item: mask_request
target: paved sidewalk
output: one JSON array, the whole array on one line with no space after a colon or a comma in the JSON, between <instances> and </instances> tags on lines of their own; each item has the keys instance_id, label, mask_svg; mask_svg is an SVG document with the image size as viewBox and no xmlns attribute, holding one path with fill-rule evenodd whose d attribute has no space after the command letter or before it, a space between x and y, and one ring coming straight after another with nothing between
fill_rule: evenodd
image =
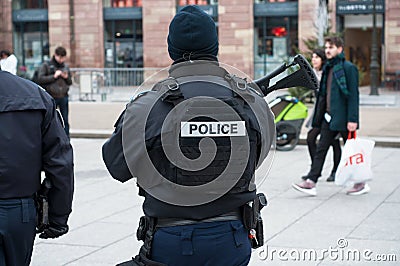
<instances>
[{"instance_id":1,"label":"paved sidewalk","mask_svg":"<svg viewBox=\"0 0 400 266\"><path fill-rule=\"evenodd\" d=\"M380 90L381 96L369 96L368 88L360 88L361 105L360 110L361 128L358 136L370 137L376 141L377 146L374 150L373 163L374 180L370 182L371 190L370 194L354 197L345 195L345 190L325 181L332 166L331 150L329 152L322 178L318 184L318 197L306 197L291 188L291 183L299 181L301 176L307 173L310 163L306 146L300 145L290 152L277 152L267 178L258 189L268 196L269 206L263 210L265 237L265 248L253 251L251 265L399 265L400 256L400 180L397 176L400 171L400 149L387 147L400 147L400 93L388 90ZM129 98L128 93L113 96L120 101L96 102L70 101L70 118L72 141L74 147L76 182L73 210L70 220L70 232L61 238L53 240L36 240L32 262L32 266L47 265L100 265L114 265L137 254L141 243L136 240L135 234L139 218L142 214L141 207L142 200L137 194L136 184L132 181L121 184L110 177L101 159L101 146L113 130L113 125ZM304 127L301 136L304 143L306 130Z\"/></svg>"},{"instance_id":2,"label":"paved sidewalk","mask_svg":"<svg viewBox=\"0 0 400 266\"><path fill-rule=\"evenodd\" d=\"M291 188L291 183L300 180L300 176L307 172L309 165L308 153L304 144L289 152L276 152L273 163L266 180L260 185L259 190L268 195L269 205L262 212L265 234L265 249L254 250L250 266L270 265L400 265L400 176L400 149L377 147L373 153L373 164L374 180L370 181L371 193L360 196L346 196L345 190L325 181L332 164L331 151L328 155L322 178L318 184L318 197L304 196ZM136 184L132 181L122 184L112 179L106 170L101 158L101 149L104 139L71 139L75 150L75 164L76 182L73 212L70 218L70 233L56 240L46 240L36 239L31 266L47 265L56 266L61 265L96 266L114 265L137 254L140 244L135 238L136 227L140 216L142 199L138 197ZM298 261L293 260L298 256Z\"/></svg>"},{"instance_id":3,"label":"paved sidewalk","mask_svg":"<svg viewBox=\"0 0 400 266\"><path fill-rule=\"evenodd\" d=\"M400 92L387 89L379 89L380 96L369 96L369 87L360 87L360 129L358 132L359 136L368 137L375 140L377 146L400 147ZM119 115L124 108L131 95L128 91L123 92L114 92L114 99L119 101L93 102L70 101L70 124L72 137L107 138L113 132L113 126ZM300 137L301 139L300 143L304 145L307 129L303 126ZM272 94L267 97L268 101L278 94ZM312 104L309 104L309 114L311 114Z\"/></svg>"}]
</instances>

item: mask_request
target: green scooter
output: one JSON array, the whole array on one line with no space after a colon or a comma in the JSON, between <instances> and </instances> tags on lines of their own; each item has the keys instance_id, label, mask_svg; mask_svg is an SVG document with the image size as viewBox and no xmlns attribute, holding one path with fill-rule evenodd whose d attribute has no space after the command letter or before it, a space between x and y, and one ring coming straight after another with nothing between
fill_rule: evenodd
<instances>
[{"instance_id":1,"label":"green scooter","mask_svg":"<svg viewBox=\"0 0 400 266\"><path fill-rule=\"evenodd\" d=\"M272 102L269 103L271 109L275 116L276 132L276 149L282 151L288 151L293 150L298 143L299 139L300 132L304 121L308 115L308 109L303 102L298 99L298 98L287 95L276 97Z\"/></svg>"},{"instance_id":2,"label":"green scooter","mask_svg":"<svg viewBox=\"0 0 400 266\"><path fill-rule=\"evenodd\" d=\"M298 143L302 125L308 114L307 108L304 103L295 97L286 95L278 97L269 103L271 109L275 116L276 132L276 150L287 151L293 150ZM302 55L299 54L294 57L292 62L288 64L284 63L279 67L266 76L254 81L265 96L273 91L293 87L304 87L314 91L318 90L319 82L309 63ZM282 73L290 67L292 67L293 72L278 81L273 85L269 86L270 80Z\"/></svg>"}]
</instances>

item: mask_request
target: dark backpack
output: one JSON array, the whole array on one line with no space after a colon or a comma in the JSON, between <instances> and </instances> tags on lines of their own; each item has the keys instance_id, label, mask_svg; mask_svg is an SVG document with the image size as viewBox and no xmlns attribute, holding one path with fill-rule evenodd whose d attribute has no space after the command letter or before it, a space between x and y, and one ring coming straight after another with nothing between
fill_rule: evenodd
<instances>
[{"instance_id":1,"label":"dark backpack","mask_svg":"<svg viewBox=\"0 0 400 266\"><path fill-rule=\"evenodd\" d=\"M31 81L39 85L40 85L38 81L39 69L41 67L37 67L36 69L35 67L35 70L31 79Z\"/></svg>"},{"instance_id":2,"label":"dark backpack","mask_svg":"<svg viewBox=\"0 0 400 266\"><path fill-rule=\"evenodd\" d=\"M45 60L47 61L45 61L40 65L36 67L32 77L31 80L33 82L41 86L43 85L39 83L39 79L38 79L40 68L41 68L43 64L47 64L48 66L49 62L50 61Z\"/></svg>"}]
</instances>

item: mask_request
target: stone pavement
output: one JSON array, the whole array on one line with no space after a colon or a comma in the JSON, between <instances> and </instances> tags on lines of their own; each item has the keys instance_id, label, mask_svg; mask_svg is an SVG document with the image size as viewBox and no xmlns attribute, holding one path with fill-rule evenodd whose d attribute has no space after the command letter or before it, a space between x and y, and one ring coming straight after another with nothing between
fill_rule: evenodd
<instances>
[{"instance_id":1,"label":"stone pavement","mask_svg":"<svg viewBox=\"0 0 400 266\"><path fill-rule=\"evenodd\" d=\"M325 181L332 166L332 155L329 151L322 177L318 185L318 197L304 196L291 188L291 183L299 181L301 176L307 172L309 165L308 153L305 145L300 145L290 152L275 152L270 170L261 172L269 176L257 189L267 194L269 205L261 212L264 220L265 247L252 252L251 266L270 265L400 265L400 176L400 148L375 147L373 154L373 164L374 179L370 182L371 193L359 196L347 196L344 189ZM134 237L141 212L142 199L137 196L137 188L133 179L122 185L110 177L101 159L101 146L106 139L93 139L75 138L71 140L75 151L75 175L76 181L73 208L69 223L71 232L55 240L46 240L36 239L31 266L49 265L54 266L62 265L93 266L114 265L137 254L140 244Z\"/></svg>"}]
</instances>

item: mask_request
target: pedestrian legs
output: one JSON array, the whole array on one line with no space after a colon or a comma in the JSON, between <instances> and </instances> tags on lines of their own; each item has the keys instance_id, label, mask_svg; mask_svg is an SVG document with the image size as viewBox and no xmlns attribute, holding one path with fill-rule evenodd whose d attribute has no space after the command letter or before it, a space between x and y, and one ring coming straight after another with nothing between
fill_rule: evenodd
<instances>
[{"instance_id":1,"label":"pedestrian legs","mask_svg":"<svg viewBox=\"0 0 400 266\"><path fill-rule=\"evenodd\" d=\"M69 124L68 120L69 108L69 101L68 96L66 96L62 98L55 99L56 105L59 109L62 117L64 121L64 129L68 137L69 137Z\"/></svg>"}]
</instances>

